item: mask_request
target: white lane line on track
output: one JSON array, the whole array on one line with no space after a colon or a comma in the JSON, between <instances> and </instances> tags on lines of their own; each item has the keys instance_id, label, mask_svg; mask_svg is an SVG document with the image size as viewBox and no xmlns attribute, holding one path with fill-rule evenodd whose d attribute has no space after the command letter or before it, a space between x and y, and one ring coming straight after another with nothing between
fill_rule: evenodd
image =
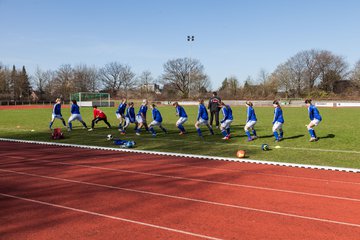
<instances>
[{"instance_id":1,"label":"white lane line on track","mask_svg":"<svg viewBox=\"0 0 360 240\"><path fill-rule=\"evenodd\" d=\"M59 178L27 173L8 170L0 170L0 171L12 173L22 175L42 178L61 181L86 185L99 187L112 189L125 191L138 193L151 195L169 198L182 200L195 202L208 204L217 206L234 208L239 209L258 212L270 214L283 216L302 219L315 221L336 224L354 227L359 227L360 229L360 224L351 223L332 220L313 217L304 216L300 215L274 211L254 208L237 205L221 203L198 199L177 196L141 190L137 190L133 189L118 187L107 185L93 183L74 180Z\"/></svg>"},{"instance_id":2,"label":"white lane line on track","mask_svg":"<svg viewBox=\"0 0 360 240\"><path fill-rule=\"evenodd\" d=\"M277 174L265 173L257 172L246 170L236 170L224 168L212 167L199 166L195 166L192 164L180 164L168 162L166 162L167 165L182 166L182 167L200 169L221 170L229 172L239 173L243 173L247 174L248 173L260 175L276 177L280 177L296 179L301 179L315 181L330 183L338 183L345 184L360 185L360 182L353 182L337 180L325 179L314 178L297 176L285 175ZM40 159L27 158L23 157L11 156L3 156L5 157L24 160L26 159L31 160L38 160ZM158 160L151 160L151 163L149 160L143 159L137 159L136 161L146 162L147 163L151 164L155 161L166 161L162 159ZM132 160L126 159L115 159L118 161L122 161L122 162L126 161L133 162ZM110 158L107 155L106 158ZM46 160L40 160L43 161L48 161ZM97 160L96 158L93 159Z\"/></svg>"},{"instance_id":3,"label":"white lane line on track","mask_svg":"<svg viewBox=\"0 0 360 240\"><path fill-rule=\"evenodd\" d=\"M138 221L119 217L109 215L80 209L52 203L36 200L7 194L3 193L0 193L0 195L6 197L25 201L43 205L59 208L73 211L87 214L95 216L102 217L110 219L117 220L130 223L141 225L158 229L169 231L178 233L192 236L206 239L217 240L222 240L219 238L217 238L200 234L190 232L172 228L152 224Z\"/></svg>"},{"instance_id":4,"label":"white lane line on track","mask_svg":"<svg viewBox=\"0 0 360 240\"><path fill-rule=\"evenodd\" d=\"M284 193L300 195L315 197L327 198L332 199L349 201L360 202L360 199L354 198L343 197L321 194L311 193L295 191L279 189L274 188L262 187L250 185L230 183L193 178L188 178L184 177L167 175L151 173L135 171L129 170L117 169L102 167L80 164L76 164L53 161L45 160L40 160L34 159L27 162L36 162L40 161L42 162L53 163L61 165L80 167L110 171L116 172L120 172L136 174L149 176L166 178L182 180L199 182L211 184L217 184L227 186L243 188L247 188L259 190L279 192ZM0 169L0 171L4 171L4 169Z\"/></svg>"}]
</instances>

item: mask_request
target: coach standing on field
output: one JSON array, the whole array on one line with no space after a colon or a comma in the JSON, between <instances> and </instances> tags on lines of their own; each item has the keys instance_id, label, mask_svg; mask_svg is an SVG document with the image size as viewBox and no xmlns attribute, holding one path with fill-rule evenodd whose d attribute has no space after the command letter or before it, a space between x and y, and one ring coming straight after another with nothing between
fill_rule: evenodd
<instances>
[{"instance_id":1,"label":"coach standing on field","mask_svg":"<svg viewBox=\"0 0 360 240\"><path fill-rule=\"evenodd\" d=\"M215 118L216 128L219 128L219 118L220 104L221 100L218 96L217 98L217 92L213 92L213 96L209 99L208 109L210 110L210 122L209 122L212 127L213 121L214 116L215 114Z\"/></svg>"}]
</instances>

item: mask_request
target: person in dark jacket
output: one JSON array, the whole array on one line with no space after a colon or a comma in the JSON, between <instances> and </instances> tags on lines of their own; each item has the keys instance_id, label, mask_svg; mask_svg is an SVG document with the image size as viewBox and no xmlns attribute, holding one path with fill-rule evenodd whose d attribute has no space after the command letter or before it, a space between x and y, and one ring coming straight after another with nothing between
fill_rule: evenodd
<instances>
[{"instance_id":1,"label":"person in dark jacket","mask_svg":"<svg viewBox=\"0 0 360 240\"><path fill-rule=\"evenodd\" d=\"M213 92L213 95L209 100L208 108L210 112L210 120L209 124L212 126L214 117L215 115L215 120L216 128L219 128L219 118L220 106L221 100L218 96L217 98L217 92Z\"/></svg>"}]
</instances>

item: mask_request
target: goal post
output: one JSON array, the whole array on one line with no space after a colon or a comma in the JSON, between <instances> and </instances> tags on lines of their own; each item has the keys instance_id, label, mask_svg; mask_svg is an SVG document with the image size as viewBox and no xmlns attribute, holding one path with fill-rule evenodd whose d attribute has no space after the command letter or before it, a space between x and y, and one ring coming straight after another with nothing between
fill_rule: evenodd
<instances>
[{"instance_id":1,"label":"goal post","mask_svg":"<svg viewBox=\"0 0 360 240\"><path fill-rule=\"evenodd\" d=\"M110 94L108 93L104 93L86 92L80 92L76 93L70 94L70 102L71 100L75 100L77 101L79 106L82 107L91 107L95 105L101 107L109 107L113 106L113 104L110 100Z\"/></svg>"}]
</instances>

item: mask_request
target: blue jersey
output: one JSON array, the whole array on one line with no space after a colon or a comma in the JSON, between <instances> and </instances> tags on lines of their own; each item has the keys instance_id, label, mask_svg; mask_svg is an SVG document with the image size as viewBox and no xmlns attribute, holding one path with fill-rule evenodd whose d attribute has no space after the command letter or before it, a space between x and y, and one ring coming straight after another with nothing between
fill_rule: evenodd
<instances>
[{"instance_id":1,"label":"blue jersey","mask_svg":"<svg viewBox=\"0 0 360 240\"><path fill-rule=\"evenodd\" d=\"M162 117L159 110L155 108L153 109L152 110L152 114L153 120L161 123L162 121Z\"/></svg>"},{"instance_id":2,"label":"blue jersey","mask_svg":"<svg viewBox=\"0 0 360 240\"><path fill-rule=\"evenodd\" d=\"M256 114L255 115L255 110L252 108L254 107L248 106L247 111L247 121L245 122L253 121L257 121Z\"/></svg>"},{"instance_id":3,"label":"blue jersey","mask_svg":"<svg viewBox=\"0 0 360 240\"><path fill-rule=\"evenodd\" d=\"M128 109L127 107L126 113L126 117L130 119L130 122L134 123L135 121L135 112L134 107L129 107Z\"/></svg>"},{"instance_id":4,"label":"blue jersey","mask_svg":"<svg viewBox=\"0 0 360 240\"><path fill-rule=\"evenodd\" d=\"M280 107L276 107L274 111L274 119L272 123L273 125L276 122L284 123L283 113L281 108Z\"/></svg>"},{"instance_id":5,"label":"blue jersey","mask_svg":"<svg viewBox=\"0 0 360 240\"><path fill-rule=\"evenodd\" d=\"M188 117L183 107L178 105L176 108L176 112L179 117L186 117L187 118Z\"/></svg>"},{"instance_id":6,"label":"blue jersey","mask_svg":"<svg viewBox=\"0 0 360 240\"><path fill-rule=\"evenodd\" d=\"M137 115L138 115L142 116L142 114L144 118L146 118L147 106L145 105L141 105L139 111Z\"/></svg>"},{"instance_id":7,"label":"blue jersey","mask_svg":"<svg viewBox=\"0 0 360 240\"><path fill-rule=\"evenodd\" d=\"M208 113L206 107L202 104L200 104L199 107L197 119L198 121L200 118L204 120L208 120Z\"/></svg>"},{"instance_id":8,"label":"blue jersey","mask_svg":"<svg viewBox=\"0 0 360 240\"><path fill-rule=\"evenodd\" d=\"M125 112L125 111L127 104L125 103L120 103L116 112L118 114L124 114Z\"/></svg>"},{"instance_id":9,"label":"blue jersey","mask_svg":"<svg viewBox=\"0 0 360 240\"><path fill-rule=\"evenodd\" d=\"M71 110L71 114L80 114L80 110L78 105L77 104L73 104L72 103L71 108L70 112Z\"/></svg>"},{"instance_id":10,"label":"blue jersey","mask_svg":"<svg viewBox=\"0 0 360 240\"><path fill-rule=\"evenodd\" d=\"M318 110L315 105L313 105L311 104L308 108L309 117L311 121L315 119L320 120L321 122L322 118Z\"/></svg>"},{"instance_id":11,"label":"blue jersey","mask_svg":"<svg viewBox=\"0 0 360 240\"><path fill-rule=\"evenodd\" d=\"M61 103L58 103L54 104L53 110L53 114L56 115L61 115L59 116L63 115L61 113Z\"/></svg>"},{"instance_id":12,"label":"blue jersey","mask_svg":"<svg viewBox=\"0 0 360 240\"><path fill-rule=\"evenodd\" d=\"M221 122L222 123L226 121L227 120L233 120L232 110L230 106L228 105L222 107L222 112L224 117Z\"/></svg>"}]
</instances>

